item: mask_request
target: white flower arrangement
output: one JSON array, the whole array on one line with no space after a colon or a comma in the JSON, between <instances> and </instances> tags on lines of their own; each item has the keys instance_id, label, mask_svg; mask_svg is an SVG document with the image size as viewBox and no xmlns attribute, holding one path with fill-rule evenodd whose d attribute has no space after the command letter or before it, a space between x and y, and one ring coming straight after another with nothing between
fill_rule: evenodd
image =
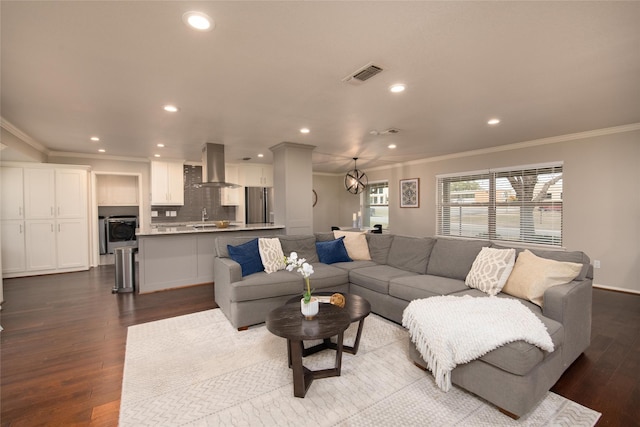
<instances>
[{"instance_id":1,"label":"white flower arrangement","mask_svg":"<svg viewBox=\"0 0 640 427\"><path fill-rule=\"evenodd\" d=\"M312 291L310 287L310 282L309 278L314 272L313 266L311 264L307 263L305 258L298 258L298 254L295 252L291 252L289 257L285 257L286 269L288 271L293 271L294 269L301 274L305 281L306 289L303 294L304 299L305 303L309 302L311 298Z\"/></svg>"}]
</instances>

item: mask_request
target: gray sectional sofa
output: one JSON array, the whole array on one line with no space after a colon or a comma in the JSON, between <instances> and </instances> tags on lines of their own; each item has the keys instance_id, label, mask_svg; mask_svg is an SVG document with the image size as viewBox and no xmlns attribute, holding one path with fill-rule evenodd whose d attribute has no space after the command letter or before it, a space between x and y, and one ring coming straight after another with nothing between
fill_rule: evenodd
<instances>
[{"instance_id":1,"label":"gray sectional sofa","mask_svg":"<svg viewBox=\"0 0 640 427\"><path fill-rule=\"evenodd\" d=\"M400 324L404 310L411 300L442 295L468 295L487 298L485 293L467 286L464 281L476 257L483 247L491 246L491 242L474 240L411 237L385 234L370 234L366 235L371 260L333 263L329 265L320 263L315 248L316 241L334 240L332 232L300 236L277 236L286 255L294 251L312 263L315 271L311 279L312 287L317 291L327 290L352 293L365 297L371 304L373 312ZM521 417L539 402L567 368L589 346L591 333L592 273L589 258L581 252L531 250L539 257L583 264L581 272L572 282L552 287L545 291L543 308L526 300L518 299L546 325L556 350L548 353L523 341L517 341L503 346L474 361L458 366L452 371L451 378L453 383L487 400L512 416ZM216 256L214 260L214 278L215 300L234 327L240 328L264 322L267 313L302 292L304 283L300 274L284 270L269 274L261 272L242 277L240 265L229 257L227 245L235 246L250 241L251 237L221 237L216 240ZM419 366L427 367L415 347L409 342L411 359ZM500 298L516 298L500 292Z\"/></svg>"}]
</instances>

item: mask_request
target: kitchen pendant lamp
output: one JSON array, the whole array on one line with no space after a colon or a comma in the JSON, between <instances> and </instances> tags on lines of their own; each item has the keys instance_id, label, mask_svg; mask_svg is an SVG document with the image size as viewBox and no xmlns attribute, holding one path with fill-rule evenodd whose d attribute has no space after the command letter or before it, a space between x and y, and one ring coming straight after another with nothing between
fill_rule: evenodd
<instances>
[{"instance_id":1,"label":"kitchen pendant lamp","mask_svg":"<svg viewBox=\"0 0 640 427\"><path fill-rule=\"evenodd\" d=\"M357 168L357 157L354 157L354 169L348 172L345 177L345 181L344 181L346 190L352 194L356 195L362 193L366 187L368 183L368 179L365 173Z\"/></svg>"}]
</instances>

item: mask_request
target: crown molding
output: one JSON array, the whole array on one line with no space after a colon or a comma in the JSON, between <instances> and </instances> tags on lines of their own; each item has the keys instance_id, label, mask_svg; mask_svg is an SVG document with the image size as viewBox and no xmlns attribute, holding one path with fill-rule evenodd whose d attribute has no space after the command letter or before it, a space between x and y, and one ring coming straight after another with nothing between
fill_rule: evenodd
<instances>
[{"instance_id":1,"label":"crown molding","mask_svg":"<svg viewBox=\"0 0 640 427\"><path fill-rule=\"evenodd\" d=\"M49 155L50 151L46 146L41 143L25 133L14 125L8 121L4 117L0 117L0 127L11 133L25 143L29 145L38 151L47 155Z\"/></svg>"},{"instance_id":2,"label":"crown molding","mask_svg":"<svg viewBox=\"0 0 640 427\"><path fill-rule=\"evenodd\" d=\"M113 160L134 162L149 163L150 159L146 158L136 157L132 157L116 156L104 154L83 153L51 151L48 156L51 158L59 157L76 158L94 159L101 160Z\"/></svg>"},{"instance_id":3,"label":"crown molding","mask_svg":"<svg viewBox=\"0 0 640 427\"><path fill-rule=\"evenodd\" d=\"M429 163L447 160L500 152L520 149L544 145L559 143L581 139L586 139L601 136L628 132L640 130L640 122L626 125L593 130L527 141L487 148L467 151L405 162L394 165L394 167L399 167L424 163Z\"/></svg>"}]
</instances>

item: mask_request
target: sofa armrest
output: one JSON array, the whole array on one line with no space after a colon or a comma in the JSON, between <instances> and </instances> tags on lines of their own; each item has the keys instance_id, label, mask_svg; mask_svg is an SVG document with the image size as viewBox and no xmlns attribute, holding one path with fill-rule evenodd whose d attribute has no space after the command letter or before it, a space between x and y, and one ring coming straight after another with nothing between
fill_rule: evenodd
<instances>
[{"instance_id":1,"label":"sofa armrest","mask_svg":"<svg viewBox=\"0 0 640 427\"><path fill-rule=\"evenodd\" d=\"M214 283L216 284L227 285L242 280L242 272L240 264L230 258L226 258L214 257Z\"/></svg>"},{"instance_id":2,"label":"sofa armrest","mask_svg":"<svg viewBox=\"0 0 640 427\"><path fill-rule=\"evenodd\" d=\"M214 257L214 300L221 310L236 328L233 320L232 305L231 299L232 289L231 284L238 281L242 280L241 265L229 258Z\"/></svg>"},{"instance_id":3,"label":"sofa armrest","mask_svg":"<svg viewBox=\"0 0 640 427\"><path fill-rule=\"evenodd\" d=\"M573 281L564 285L554 286L546 290L544 297L543 315L562 323L564 328L563 363L566 368L590 345L592 313L592 279L587 278L580 281Z\"/></svg>"}]
</instances>

